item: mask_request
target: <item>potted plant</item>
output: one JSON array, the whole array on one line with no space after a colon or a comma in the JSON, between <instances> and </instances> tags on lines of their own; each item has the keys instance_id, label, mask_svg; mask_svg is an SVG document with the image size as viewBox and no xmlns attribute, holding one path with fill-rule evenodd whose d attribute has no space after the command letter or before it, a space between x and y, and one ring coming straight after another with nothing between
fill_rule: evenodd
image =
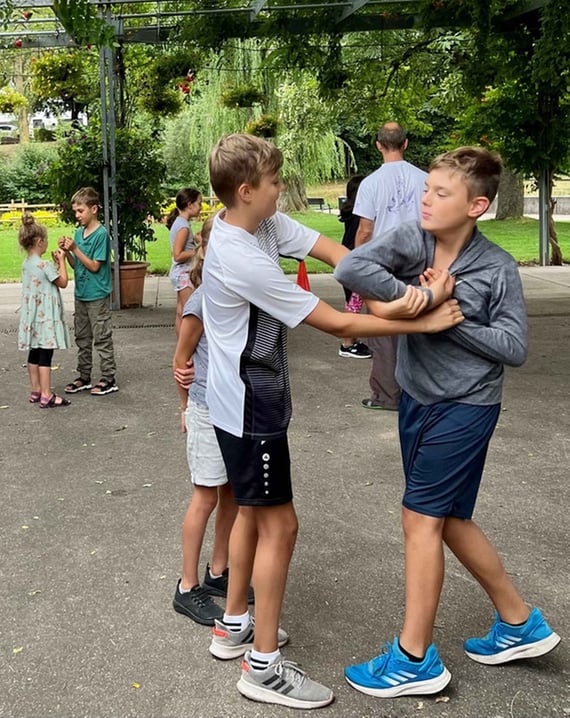
<instances>
[{"instance_id":1,"label":"potted plant","mask_svg":"<svg viewBox=\"0 0 570 718\"><path fill-rule=\"evenodd\" d=\"M144 276L149 265L146 261L146 242L157 240L148 218L159 217L162 199L162 183L165 177L166 168L156 143L148 133L141 129L116 129L115 137L116 153L115 199L117 206L117 226L113 227L111 220L110 232L117 237L121 283L121 307L141 306ZM57 152L57 158L48 171L54 202L60 205L62 218L72 224L75 220L69 200L77 189L84 186L92 186L103 196L104 161L102 154L101 129L94 124L86 128L74 129L60 141ZM131 289L135 289L135 297L131 296Z\"/></svg>"}]
</instances>

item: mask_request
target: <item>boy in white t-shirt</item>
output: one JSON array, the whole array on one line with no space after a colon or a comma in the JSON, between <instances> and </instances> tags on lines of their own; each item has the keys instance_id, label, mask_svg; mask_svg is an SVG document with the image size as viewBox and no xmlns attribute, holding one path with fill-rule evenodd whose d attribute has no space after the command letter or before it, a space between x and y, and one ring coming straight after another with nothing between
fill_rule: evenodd
<instances>
[{"instance_id":1,"label":"boy in white t-shirt","mask_svg":"<svg viewBox=\"0 0 570 718\"><path fill-rule=\"evenodd\" d=\"M339 337L441 331L463 321L455 299L426 314L431 291L410 285L403 298L391 303L372 302L369 309L380 316L340 313L286 278L278 263L280 254L301 259L309 255L334 266L348 250L276 211L282 185L279 174L282 164L282 153L269 142L249 135L235 134L221 138L210 155L210 179L213 190L227 208L215 218L203 271L204 324L209 344L207 403L239 511L230 538L230 574L226 612L222 621L215 622L210 652L220 659L244 656L238 690L250 699L304 709L326 706L333 700L332 690L310 679L297 665L283 659L279 649L289 638L278 626L290 559L294 548L298 525L293 505L287 430L291 414L291 404L286 345L287 330L303 322ZM255 626L248 612L247 593L252 577L256 599ZM445 273L438 281L444 286L449 277Z\"/></svg>"}]
</instances>

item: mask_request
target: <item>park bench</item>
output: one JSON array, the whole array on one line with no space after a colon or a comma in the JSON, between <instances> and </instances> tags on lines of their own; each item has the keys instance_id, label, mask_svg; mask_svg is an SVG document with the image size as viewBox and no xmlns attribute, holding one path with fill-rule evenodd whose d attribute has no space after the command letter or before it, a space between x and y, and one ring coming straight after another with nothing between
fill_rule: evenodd
<instances>
[{"instance_id":1,"label":"park bench","mask_svg":"<svg viewBox=\"0 0 570 718\"><path fill-rule=\"evenodd\" d=\"M328 210L330 213L330 207L326 201L322 198L312 198L308 197L307 202L309 207L314 207L319 209L319 211L323 211Z\"/></svg>"}]
</instances>

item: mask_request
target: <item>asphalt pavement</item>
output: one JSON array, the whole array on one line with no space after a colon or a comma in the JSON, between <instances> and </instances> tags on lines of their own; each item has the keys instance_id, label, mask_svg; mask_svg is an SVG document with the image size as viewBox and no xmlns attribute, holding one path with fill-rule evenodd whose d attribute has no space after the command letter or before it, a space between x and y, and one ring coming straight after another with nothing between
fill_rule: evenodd
<instances>
[{"instance_id":1,"label":"asphalt pavement","mask_svg":"<svg viewBox=\"0 0 570 718\"><path fill-rule=\"evenodd\" d=\"M0 528L0 718L167 718L283 717L310 713L250 702L237 693L238 662L218 662L208 654L209 630L174 612L171 603L180 568L180 525L190 493L183 436L179 432L178 403L169 368L174 347L174 297L167 278L147 277L144 308L113 313L120 392L104 397L73 395L71 406L45 412L27 403L28 387L24 353L17 352L20 285L0 285L0 451L2 520ZM399 518L402 478L395 414L362 409L359 401L368 395L369 361L337 357L338 341L303 325L290 333L290 362L294 408L290 434L296 506L301 528L290 572L282 623L292 638L284 653L334 690L336 701L318 713L329 718L543 718L570 715L568 582L570 422L569 403L570 267L521 267L532 332L530 356L523 368L507 370L502 415L491 445L475 517L498 548L510 574L530 605L538 605L564 641L546 657L496 668L475 664L462 653L463 638L486 633L494 617L490 605L475 582L450 555L434 637L453 680L440 696L380 700L355 692L343 679L343 666L375 655L400 630L403 612L403 546ZM52 386L59 392L75 375L75 350L55 352ZM341 309L343 293L330 275L312 275L311 287L321 297ZM74 293L71 285L63 293L70 323ZM204 546L204 567L211 545L211 529Z\"/></svg>"}]
</instances>

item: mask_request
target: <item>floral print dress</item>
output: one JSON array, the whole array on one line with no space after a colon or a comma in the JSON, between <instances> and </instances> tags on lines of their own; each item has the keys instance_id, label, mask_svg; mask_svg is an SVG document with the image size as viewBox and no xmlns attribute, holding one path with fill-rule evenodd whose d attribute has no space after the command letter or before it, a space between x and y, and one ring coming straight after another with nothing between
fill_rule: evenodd
<instances>
[{"instance_id":1,"label":"floral print dress","mask_svg":"<svg viewBox=\"0 0 570 718\"><path fill-rule=\"evenodd\" d=\"M54 281L58 276L58 270L51 261L42 259L38 254L29 254L22 266L22 300L18 339L18 349L27 350L34 348L55 349L70 348L70 340L69 331L64 319L64 310L62 298L59 289Z\"/></svg>"}]
</instances>

